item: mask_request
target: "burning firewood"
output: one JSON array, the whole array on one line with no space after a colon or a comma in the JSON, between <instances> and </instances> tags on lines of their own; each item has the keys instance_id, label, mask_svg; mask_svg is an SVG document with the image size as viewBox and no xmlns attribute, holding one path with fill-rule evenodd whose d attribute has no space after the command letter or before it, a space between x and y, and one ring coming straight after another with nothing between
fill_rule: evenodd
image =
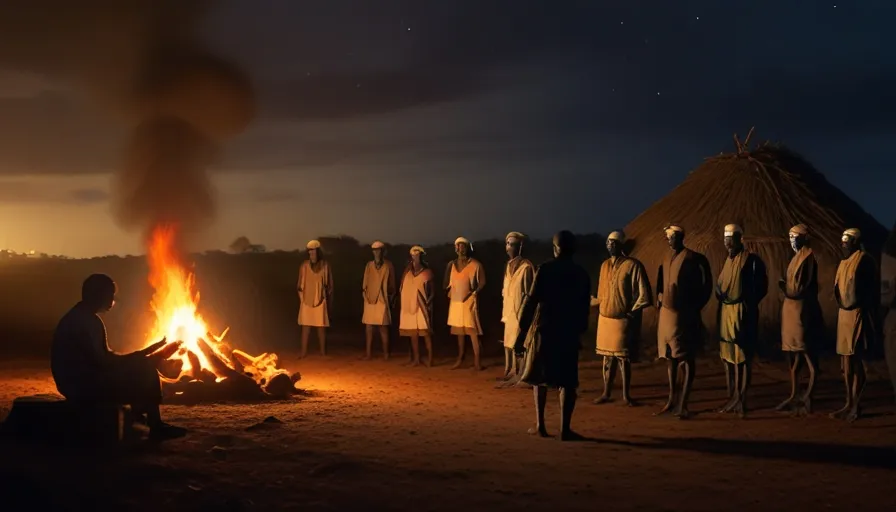
<instances>
[{"instance_id":1,"label":"burning firewood","mask_svg":"<svg viewBox=\"0 0 896 512\"><path fill-rule=\"evenodd\" d=\"M195 353L191 351L187 351L186 356L190 364L192 377L197 380L201 380L201 375L202 367L200 361L198 357Z\"/></svg>"},{"instance_id":2,"label":"burning firewood","mask_svg":"<svg viewBox=\"0 0 896 512\"><path fill-rule=\"evenodd\" d=\"M175 380L180 376L183 370L183 361L179 359L170 359L161 362L158 369L160 374L166 379Z\"/></svg>"}]
</instances>

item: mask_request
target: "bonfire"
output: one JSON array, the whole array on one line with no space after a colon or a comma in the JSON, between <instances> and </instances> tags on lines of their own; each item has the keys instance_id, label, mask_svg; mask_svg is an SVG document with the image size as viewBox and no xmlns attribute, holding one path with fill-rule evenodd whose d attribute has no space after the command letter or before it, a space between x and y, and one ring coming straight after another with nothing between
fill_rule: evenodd
<instances>
[{"instance_id":1,"label":"bonfire","mask_svg":"<svg viewBox=\"0 0 896 512\"><path fill-rule=\"evenodd\" d=\"M225 329L219 334L214 334L198 311L200 295L195 288L195 276L185 268L176 247L176 229L172 226L160 226L153 230L148 251L149 281L154 290L150 306L156 318L147 338L147 346L163 338L170 343L181 341L181 348L162 365L163 392L169 401L188 402L215 400L256 400L268 398L283 398L296 393L295 383L300 379L299 373L291 374L278 366L278 356L272 352L255 356L231 347L224 339L229 329Z\"/></svg>"}]
</instances>

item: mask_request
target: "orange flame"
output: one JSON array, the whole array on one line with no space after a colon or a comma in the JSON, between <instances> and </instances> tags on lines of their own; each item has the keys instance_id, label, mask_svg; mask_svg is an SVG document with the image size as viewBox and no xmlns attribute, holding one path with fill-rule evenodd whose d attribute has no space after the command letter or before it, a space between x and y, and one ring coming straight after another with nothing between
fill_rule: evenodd
<instances>
[{"instance_id":1,"label":"orange flame","mask_svg":"<svg viewBox=\"0 0 896 512\"><path fill-rule=\"evenodd\" d=\"M165 338L168 342L183 341L182 348L170 359L180 359L182 363L181 376L188 374L193 370L189 356L190 352L197 357L201 367L214 373L218 381L227 377L215 369L220 365L213 364L199 345L203 340L218 359L232 369L229 358L223 354L227 348L222 341L227 332L227 328L219 335L212 335L206 323L198 312L199 292L194 290L195 280L193 273L187 271L179 260L176 245L176 229L171 225L157 227L153 230L148 251L149 281L155 291L150 304L156 318L146 343L151 344Z\"/></svg>"}]
</instances>

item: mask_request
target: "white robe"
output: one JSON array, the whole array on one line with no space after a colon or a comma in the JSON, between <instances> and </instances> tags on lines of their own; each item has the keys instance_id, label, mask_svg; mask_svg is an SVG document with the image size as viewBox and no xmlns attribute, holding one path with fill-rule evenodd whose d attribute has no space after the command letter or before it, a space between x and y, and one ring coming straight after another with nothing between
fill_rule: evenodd
<instances>
[{"instance_id":1,"label":"white robe","mask_svg":"<svg viewBox=\"0 0 896 512\"><path fill-rule=\"evenodd\" d=\"M301 265L297 287L300 304L298 318L298 325L314 327L329 327L328 298L332 289L332 276L328 261L323 261L320 269L316 272L312 269L310 261L306 260Z\"/></svg>"},{"instance_id":2,"label":"white robe","mask_svg":"<svg viewBox=\"0 0 896 512\"><path fill-rule=\"evenodd\" d=\"M526 258L521 260L511 276L511 263L506 264L502 294L503 299L502 320L504 324L504 331L503 344L505 348L513 348L519 333L519 315L530 290L534 276L534 266Z\"/></svg>"},{"instance_id":3,"label":"white robe","mask_svg":"<svg viewBox=\"0 0 896 512\"><path fill-rule=\"evenodd\" d=\"M427 297L427 283L432 286L433 275L430 269L424 269L415 276L410 270L403 275L400 294L401 305L399 323L399 329L403 335L431 333L432 329L430 310Z\"/></svg>"},{"instance_id":4,"label":"white robe","mask_svg":"<svg viewBox=\"0 0 896 512\"><path fill-rule=\"evenodd\" d=\"M481 283L484 284L484 274L480 263L476 259L471 259L462 271L458 271L454 263L450 263L450 279L449 290L450 296L447 326L452 328L452 334L474 334L482 335L482 331L479 316L477 296L467 297L471 292L478 289Z\"/></svg>"},{"instance_id":5,"label":"white robe","mask_svg":"<svg viewBox=\"0 0 896 512\"><path fill-rule=\"evenodd\" d=\"M391 263L386 259L378 270L374 261L371 261L367 264L362 282L362 288L364 299L362 318L362 324L381 326L391 325L391 311L390 304L394 289L394 269Z\"/></svg>"}]
</instances>

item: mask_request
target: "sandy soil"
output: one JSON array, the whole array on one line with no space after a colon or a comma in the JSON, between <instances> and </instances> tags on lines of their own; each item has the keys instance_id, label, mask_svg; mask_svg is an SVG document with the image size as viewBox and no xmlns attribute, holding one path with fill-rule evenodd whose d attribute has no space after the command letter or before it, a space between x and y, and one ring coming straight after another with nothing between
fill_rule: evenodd
<instances>
[{"instance_id":1,"label":"sandy soil","mask_svg":"<svg viewBox=\"0 0 896 512\"><path fill-rule=\"evenodd\" d=\"M724 385L717 360L702 360L692 409L700 414L689 422L651 416L665 398L664 369L658 364L637 365L634 392L643 406L593 405L601 374L595 362L582 365L583 390L574 421L576 430L593 439L579 444L532 438L524 434L534 418L531 390L494 388L498 364L483 372L449 371L445 362L432 369L401 367L402 360L363 362L350 353L324 359L315 357L296 365L311 396L284 403L249 405L166 406L167 420L192 429L188 438L118 456L52 453L47 449L4 442L0 476L5 504L26 498L33 510L54 503L57 510L117 506L124 510L356 510L508 510L547 507L557 510L722 510L731 508L777 510L846 509L893 510L896 460L896 421L891 390L880 380L869 385L867 418L851 425L827 418L826 413L842 404L837 374L826 372L812 418L792 418L768 410L789 392L778 367L762 366L756 373L751 415L746 421L709 412L723 401ZM19 362L0 364L0 409L9 407L14 396L53 391L45 363ZM555 433L559 423L555 394L550 395L548 428ZM247 430L271 415L284 422Z\"/></svg>"}]
</instances>

